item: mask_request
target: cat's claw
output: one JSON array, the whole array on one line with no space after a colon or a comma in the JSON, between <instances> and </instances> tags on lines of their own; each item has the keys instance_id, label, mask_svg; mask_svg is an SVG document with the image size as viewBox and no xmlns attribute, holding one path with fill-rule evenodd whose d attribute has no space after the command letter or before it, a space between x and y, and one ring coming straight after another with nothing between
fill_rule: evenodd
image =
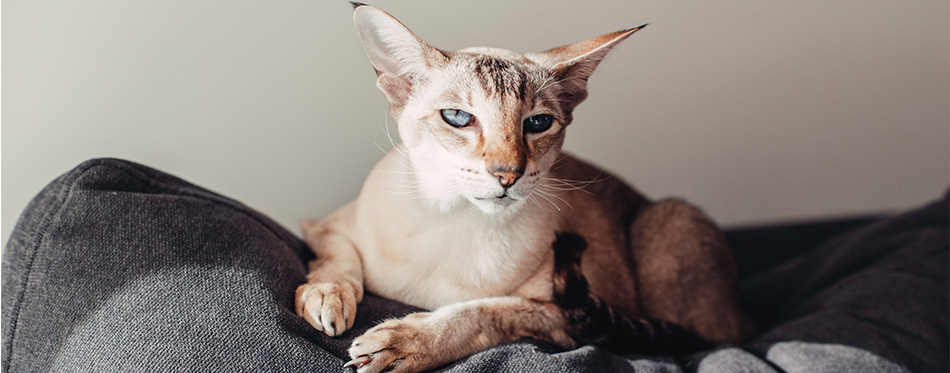
<instances>
[{"instance_id":1,"label":"cat's claw","mask_svg":"<svg viewBox=\"0 0 950 373\"><path fill-rule=\"evenodd\" d=\"M356 369L362 368L364 366L368 364L372 361L372 357L369 355L363 355L349 361L342 366L345 368L351 366L355 366Z\"/></svg>"}]
</instances>

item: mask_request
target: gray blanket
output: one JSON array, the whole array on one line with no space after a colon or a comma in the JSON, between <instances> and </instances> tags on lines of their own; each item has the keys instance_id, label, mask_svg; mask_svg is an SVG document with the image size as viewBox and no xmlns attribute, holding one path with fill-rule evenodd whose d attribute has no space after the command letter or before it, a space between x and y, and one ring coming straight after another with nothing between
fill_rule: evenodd
<instances>
[{"instance_id":1,"label":"gray blanket","mask_svg":"<svg viewBox=\"0 0 950 373\"><path fill-rule=\"evenodd\" d=\"M26 208L7 244L2 267L2 371L231 371L341 372L350 340L381 320L414 312L415 308L369 294L359 307L355 328L336 339L324 336L294 314L292 296L297 285L303 282L310 253L300 240L265 217L239 203L160 172L130 162L104 159L87 161L48 185ZM900 372L905 371L948 372L948 319L950 304L948 241L948 199L900 215L879 220L813 248L794 253L774 265L762 267L742 279L742 301L756 321L761 333L743 346L724 346L688 356L618 355L592 345L564 352L545 342L526 339L493 348L443 368L449 371L556 372ZM748 253L771 249L745 247ZM736 251L741 265L743 252Z\"/></svg>"}]
</instances>

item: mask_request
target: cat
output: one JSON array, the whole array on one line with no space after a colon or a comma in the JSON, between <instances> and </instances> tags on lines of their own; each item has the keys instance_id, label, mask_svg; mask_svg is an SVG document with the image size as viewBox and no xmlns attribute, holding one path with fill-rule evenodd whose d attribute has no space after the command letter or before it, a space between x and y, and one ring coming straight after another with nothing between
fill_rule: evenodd
<instances>
[{"instance_id":1,"label":"cat","mask_svg":"<svg viewBox=\"0 0 950 373\"><path fill-rule=\"evenodd\" d=\"M518 53L497 48L477 47L448 52L430 46L393 17L376 7L354 2L354 22L397 126L401 143L383 157L368 176L358 198L322 220L304 224L305 240L317 256L309 265L308 281L296 290L296 313L318 330L335 337L352 328L358 305L366 291L428 310L381 323L354 340L348 352L359 372L417 371L435 368L503 343L526 337L544 340L566 349L587 343L675 353L678 347L740 342L751 334L750 322L736 304L734 261L719 229L700 210L678 199L650 201L617 178L560 150L574 109L587 97L587 80L610 49L644 27L623 30L537 53Z\"/></svg>"}]
</instances>

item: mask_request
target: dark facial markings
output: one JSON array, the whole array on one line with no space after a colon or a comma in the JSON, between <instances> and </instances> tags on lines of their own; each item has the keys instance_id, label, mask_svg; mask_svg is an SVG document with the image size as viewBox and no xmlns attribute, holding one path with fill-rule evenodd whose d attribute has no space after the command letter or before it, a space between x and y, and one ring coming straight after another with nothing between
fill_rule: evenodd
<instances>
[{"instance_id":1,"label":"dark facial markings","mask_svg":"<svg viewBox=\"0 0 950 373\"><path fill-rule=\"evenodd\" d=\"M492 92L500 95L517 96L521 101L525 100L528 81L527 73L510 62L500 59L487 56L481 56L475 60L474 69L485 91Z\"/></svg>"}]
</instances>

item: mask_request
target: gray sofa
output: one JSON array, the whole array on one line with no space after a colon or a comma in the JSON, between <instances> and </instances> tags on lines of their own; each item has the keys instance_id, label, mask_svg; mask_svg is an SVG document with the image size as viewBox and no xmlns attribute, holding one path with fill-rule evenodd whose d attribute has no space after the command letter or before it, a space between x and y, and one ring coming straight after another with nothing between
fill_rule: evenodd
<instances>
[{"instance_id":1,"label":"gray sofa","mask_svg":"<svg viewBox=\"0 0 950 373\"><path fill-rule=\"evenodd\" d=\"M368 294L361 304L354 329L334 339L314 330L293 312L293 292L303 280L311 253L299 239L259 213L240 203L147 167L118 159L90 159L52 182L26 208L7 244L2 267L2 368L3 372L50 371L210 371L341 372L349 342L380 320L417 311L412 307ZM593 345L563 352L544 342L526 339L498 346L443 368L448 371L667 372L818 372L823 371L898 372L903 371L948 372L950 301L948 231L948 198L896 216L728 231L741 270L741 301L754 317L760 333L743 346L723 346L686 356L619 355Z\"/></svg>"}]
</instances>

